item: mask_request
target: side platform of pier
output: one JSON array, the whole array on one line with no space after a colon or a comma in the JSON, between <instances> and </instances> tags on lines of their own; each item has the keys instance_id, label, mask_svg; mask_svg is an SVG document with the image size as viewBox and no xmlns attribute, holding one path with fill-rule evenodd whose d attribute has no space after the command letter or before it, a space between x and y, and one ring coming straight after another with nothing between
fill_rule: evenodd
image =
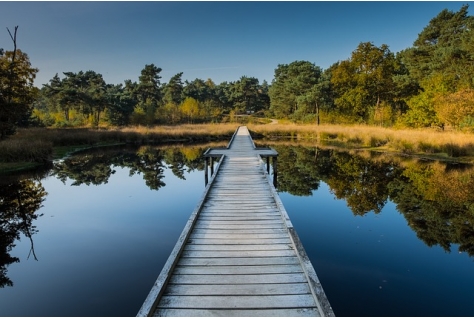
<instances>
[{"instance_id":1,"label":"side platform of pier","mask_svg":"<svg viewBox=\"0 0 474 319\"><path fill-rule=\"evenodd\" d=\"M140 310L137 316L286 316L335 316L313 267L292 225L287 213L263 164L262 157L276 157L277 153L271 149L259 149L255 147L247 128L243 126L237 129L227 148L207 150L205 157L222 156L214 173L207 184L203 195L191 215L172 252Z\"/></svg>"}]
</instances>

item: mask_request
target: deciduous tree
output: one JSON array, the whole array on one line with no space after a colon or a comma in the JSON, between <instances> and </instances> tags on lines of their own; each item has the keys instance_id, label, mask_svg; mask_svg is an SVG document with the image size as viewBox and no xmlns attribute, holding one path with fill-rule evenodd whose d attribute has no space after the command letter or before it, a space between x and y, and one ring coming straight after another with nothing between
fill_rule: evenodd
<instances>
[{"instance_id":1,"label":"deciduous tree","mask_svg":"<svg viewBox=\"0 0 474 319\"><path fill-rule=\"evenodd\" d=\"M28 55L17 48L16 37L18 27L16 27L13 35L8 29L14 45L13 51L6 51L0 50L0 139L3 139L10 135L14 134L19 123L30 116L32 111L32 106L35 97L38 91L33 85L38 69L31 66Z\"/></svg>"}]
</instances>

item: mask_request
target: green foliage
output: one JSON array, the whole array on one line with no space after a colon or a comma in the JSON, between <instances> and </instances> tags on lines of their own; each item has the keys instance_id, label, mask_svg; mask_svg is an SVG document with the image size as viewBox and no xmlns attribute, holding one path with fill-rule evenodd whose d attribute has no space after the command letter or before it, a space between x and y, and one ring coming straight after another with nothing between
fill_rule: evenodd
<instances>
[{"instance_id":1,"label":"green foliage","mask_svg":"<svg viewBox=\"0 0 474 319\"><path fill-rule=\"evenodd\" d=\"M434 106L434 94L428 91L424 91L418 95L411 98L407 103L409 107L408 111L404 115L400 120L404 124L407 126L416 128L423 127L429 127L433 125L440 125Z\"/></svg>"},{"instance_id":2,"label":"green foliage","mask_svg":"<svg viewBox=\"0 0 474 319\"><path fill-rule=\"evenodd\" d=\"M474 49L473 45L474 31L474 17L467 15L468 4L462 6L458 12L453 12L446 9L442 11L435 17L434 17L418 36L414 43L414 47L408 49L403 52L403 59L407 66L411 74L416 80L421 81L438 74L442 74L445 82L453 92L461 87L466 86L472 87L474 85L472 76L474 69L472 62L474 58Z\"/></svg>"},{"instance_id":3,"label":"green foliage","mask_svg":"<svg viewBox=\"0 0 474 319\"><path fill-rule=\"evenodd\" d=\"M389 105L393 104L394 96L393 94L395 86L393 78L397 66L395 56L389 50L387 45L383 44L381 47L377 47L371 43L367 42L359 44L356 50L352 54L350 59L338 63L332 70L331 82L334 86L335 96L335 105L341 112L356 115L366 122L370 121L369 115L373 115L377 114L382 103Z\"/></svg>"},{"instance_id":4,"label":"green foliage","mask_svg":"<svg viewBox=\"0 0 474 319\"><path fill-rule=\"evenodd\" d=\"M0 140L15 133L17 126L26 121L30 116L33 108L32 106L37 94L37 89L32 85L38 69L32 67L27 54L18 49L14 51L8 51L0 53Z\"/></svg>"},{"instance_id":5,"label":"green foliage","mask_svg":"<svg viewBox=\"0 0 474 319\"><path fill-rule=\"evenodd\" d=\"M313 103L317 103L321 89L315 87L322 81L322 72L321 68L307 61L295 61L288 65L284 64L280 64L275 70L275 74L269 92L271 104L270 109L275 116L279 118L287 118L296 112L303 114L308 113L308 108ZM298 110L303 107L306 110Z\"/></svg>"},{"instance_id":6,"label":"green foliage","mask_svg":"<svg viewBox=\"0 0 474 319\"><path fill-rule=\"evenodd\" d=\"M164 87L163 91L164 91L163 101L165 104L168 103L172 103L176 105L178 105L182 102L183 88L183 83L181 79L183 72L180 72L172 77L169 81Z\"/></svg>"}]
</instances>

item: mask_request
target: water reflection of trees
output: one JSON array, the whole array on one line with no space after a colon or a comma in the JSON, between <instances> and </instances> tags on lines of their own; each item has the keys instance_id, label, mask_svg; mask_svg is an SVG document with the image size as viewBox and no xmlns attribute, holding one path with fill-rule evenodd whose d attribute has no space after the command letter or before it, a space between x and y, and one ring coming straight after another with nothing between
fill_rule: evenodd
<instances>
[{"instance_id":1,"label":"water reflection of trees","mask_svg":"<svg viewBox=\"0 0 474 319\"><path fill-rule=\"evenodd\" d=\"M64 184L68 178L72 180L72 185L79 185L83 184L90 185L98 185L107 183L111 175L115 173L114 167L128 168L130 176L137 174L142 174L146 184L150 189L157 190L166 185L163 181L165 168L169 168L175 176L181 179L185 179L185 171L189 172L197 169L201 170L205 167L200 155L205 151L205 147L169 147L161 148L149 146L144 146L137 149L133 148L100 149L75 155L55 164L53 172Z\"/></svg>"},{"instance_id":2,"label":"water reflection of trees","mask_svg":"<svg viewBox=\"0 0 474 319\"><path fill-rule=\"evenodd\" d=\"M72 180L72 185L98 185L107 183L111 175L115 173L114 167L128 168L131 176L137 174L142 174L147 186L156 190L166 185L163 181L165 168L170 168L174 175L181 179L185 179L185 171L204 170L204 163L200 155L208 148L204 146L172 147L161 148L144 146L139 148L113 148L89 150L69 157L40 172L10 176L3 176L0 185L0 288L14 285L7 275L7 268L10 264L20 262L20 258L10 255L11 250L15 247L15 242L23 235L31 242L30 255L36 259L34 248L33 235L38 231L33 223L40 215L36 212L41 206L47 194L40 180L48 175L54 175L64 183L69 179Z\"/></svg>"},{"instance_id":3,"label":"water reflection of trees","mask_svg":"<svg viewBox=\"0 0 474 319\"><path fill-rule=\"evenodd\" d=\"M369 212L380 213L389 199L395 203L399 212L404 215L409 225L416 233L419 238L429 246L439 245L449 252L453 244L459 244L459 251L464 251L473 256L474 252L474 168L470 165L457 165L432 161L413 160L379 155L375 153L351 153L313 147L271 145L279 152L278 183L279 190L296 195L309 195L318 188L321 181L326 183L336 198L345 200L355 215L363 215Z\"/></svg>"},{"instance_id":4,"label":"water reflection of trees","mask_svg":"<svg viewBox=\"0 0 474 319\"><path fill-rule=\"evenodd\" d=\"M31 255L36 259L34 248L33 236L37 231L36 227L33 223L40 215L36 212L41 206L47 194L39 179L33 178L27 178L18 180L2 181L0 184L0 288L7 286L13 286L13 282L7 277L7 266L13 263L19 262L19 258L10 255L11 250L15 247L15 240L19 240L22 233L30 242L30 253L28 257Z\"/></svg>"}]
</instances>

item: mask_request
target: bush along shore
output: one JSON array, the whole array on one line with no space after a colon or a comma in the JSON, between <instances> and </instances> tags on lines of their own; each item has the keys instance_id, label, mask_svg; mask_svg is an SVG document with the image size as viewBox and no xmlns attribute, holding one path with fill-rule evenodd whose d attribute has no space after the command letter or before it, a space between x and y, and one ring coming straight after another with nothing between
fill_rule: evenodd
<instances>
[{"instance_id":1,"label":"bush along shore","mask_svg":"<svg viewBox=\"0 0 474 319\"><path fill-rule=\"evenodd\" d=\"M21 129L16 135L0 142L0 173L4 173L47 163L56 158L61 158L69 153L87 148L118 144L132 144L136 145L169 143L176 142L206 142L228 140L232 135L239 124L235 123L226 124L202 124L173 126L131 127L102 130L97 130L86 128L64 129L55 129L39 128ZM433 129L394 129L362 125L302 125L289 123L268 125L248 124L254 138L277 140L309 141L315 145L329 145L353 149L361 148L379 151L400 153L405 155L429 157L434 159L453 160L460 162L474 162L474 135L455 131L441 131Z\"/></svg>"}]
</instances>

